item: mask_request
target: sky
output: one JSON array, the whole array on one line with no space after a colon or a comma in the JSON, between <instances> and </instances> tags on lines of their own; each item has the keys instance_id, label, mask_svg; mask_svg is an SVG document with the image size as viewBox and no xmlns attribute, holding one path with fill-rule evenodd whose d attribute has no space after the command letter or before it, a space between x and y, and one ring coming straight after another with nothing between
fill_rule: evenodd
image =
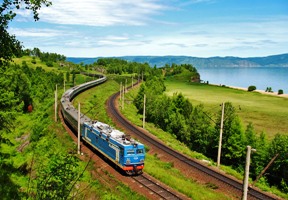
<instances>
[{"instance_id":1,"label":"sky","mask_svg":"<svg viewBox=\"0 0 288 200\"><path fill-rule=\"evenodd\" d=\"M144 55L162 56L169 55L179 55L199 57L227 56L248 57L264 56L288 53L288 0L282 0L80 0L52 0L52 6L40 8L39 14L40 20L35 22L30 11L18 9L16 18L9 25L9 33L13 34L21 41L25 48L31 49L37 46L41 51L61 54L67 57L84 57Z\"/></svg>"}]
</instances>

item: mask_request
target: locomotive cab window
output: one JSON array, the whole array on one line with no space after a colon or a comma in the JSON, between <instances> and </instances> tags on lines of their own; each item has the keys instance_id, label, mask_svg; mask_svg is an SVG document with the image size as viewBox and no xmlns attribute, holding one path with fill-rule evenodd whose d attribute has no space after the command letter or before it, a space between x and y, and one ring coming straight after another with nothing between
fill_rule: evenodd
<instances>
[{"instance_id":1,"label":"locomotive cab window","mask_svg":"<svg viewBox=\"0 0 288 200\"><path fill-rule=\"evenodd\" d=\"M133 149L129 149L128 151L127 149L127 154L134 154L135 153Z\"/></svg>"},{"instance_id":2,"label":"locomotive cab window","mask_svg":"<svg viewBox=\"0 0 288 200\"><path fill-rule=\"evenodd\" d=\"M144 152L144 150L142 149L138 149L136 150L137 154L143 154Z\"/></svg>"}]
</instances>

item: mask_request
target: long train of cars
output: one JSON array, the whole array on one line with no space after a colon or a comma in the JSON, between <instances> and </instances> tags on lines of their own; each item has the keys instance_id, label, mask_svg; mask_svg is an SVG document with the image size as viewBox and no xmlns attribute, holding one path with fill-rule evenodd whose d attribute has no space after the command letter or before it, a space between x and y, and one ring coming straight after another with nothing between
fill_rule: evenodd
<instances>
[{"instance_id":1,"label":"long train of cars","mask_svg":"<svg viewBox=\"0 0 288 200\"><path fill-rule=\"evenodd\" d=\"M114 129L108 125L104 123L91 119L83 114L81 114L80 121L81 139L83 140L97 150L123 170L129 175L141 174L144 167L144 163L145 153L144 145L136 141L129 136L118 130ZM106 77L101 75L97 75L98 79L76 86L67 90L62 96L60 104L61 104L61 111L64 118L67 123L76 131L78 130L78 110L74 108L72 104L72 100L80 93L90 88L105 82L107 79Z\"/></svg>"}]
</instances>

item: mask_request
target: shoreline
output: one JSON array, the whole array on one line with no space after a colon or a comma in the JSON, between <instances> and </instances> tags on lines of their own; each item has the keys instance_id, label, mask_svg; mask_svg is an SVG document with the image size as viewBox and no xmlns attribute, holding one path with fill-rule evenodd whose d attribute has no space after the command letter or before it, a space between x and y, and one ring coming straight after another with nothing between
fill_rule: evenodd
<instances>
[{"instance_id":1,"label":"shoreline","mask_svg":"<svg viewBox=\"0 0 288 200\"><path fill-rule=\"evenodd\" d=\"M263 90L255 90L252 92L257 92L263 94L275 96L284 98L288 98L288 94L284 94L286 93L280 95L279 96L277 92L266 92ZM229 86L225 85L225 87L233 89L236 89L245 91L249 92L247 90L249 89L241 87L233 86ZM223 85L219 84L211 84L209 85L220 86L220 87Z\"/></svg>"}]
</instances>

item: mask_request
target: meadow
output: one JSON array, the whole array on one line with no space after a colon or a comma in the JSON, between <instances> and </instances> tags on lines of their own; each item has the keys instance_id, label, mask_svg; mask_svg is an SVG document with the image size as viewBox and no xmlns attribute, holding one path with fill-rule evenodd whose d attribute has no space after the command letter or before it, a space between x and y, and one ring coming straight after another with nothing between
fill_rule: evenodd
<instances>
[{"instance_id":1,"label":"meadow","mask_svg":"<svg viewBox=\"0 0 288 200\"><path fill-rule=\"evenodd\" d=\"M251 92L225 87L203 84L195 83L167 78L165 81L166 89L165 93L169 96L171 96L175 93L182 93L187 98L188 98L193 105L203 104L207 112L209 112L213 115L219 112L221 108L220 106L222 102L231 102L236 109L236 112L245 127L250 122L252 122L257 133L265 132L270 140L274 135L279 133L288 135L288 99L283 97L267 95L256 92Z\"/></svg>"}]
</instances>

